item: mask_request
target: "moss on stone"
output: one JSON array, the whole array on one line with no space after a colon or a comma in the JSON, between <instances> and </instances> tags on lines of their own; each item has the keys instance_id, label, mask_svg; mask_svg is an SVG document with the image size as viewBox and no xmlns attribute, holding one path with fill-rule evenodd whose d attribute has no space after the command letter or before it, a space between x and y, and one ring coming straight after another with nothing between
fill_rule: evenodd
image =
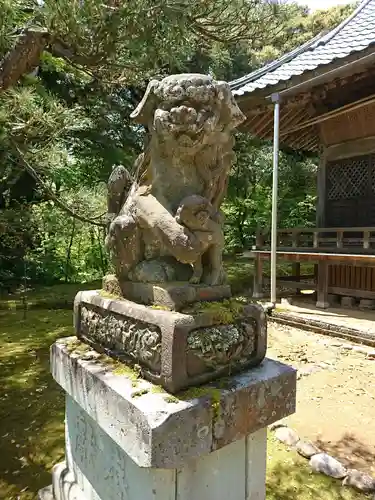
<instances>
[{"instance_id":1,"label":"moss on stone","mask_svg":"<svg viewBox=\"0 0 375 500\"><path fill-rule=\"evenodd\" d=\"M152 385L151 390L152 393L157 394L157 393L168 394L162 386L156 385Z\"/></svg>"},{"instance_id":2,"label":"moss on stone","mask_svg":"<svg viewBox=\"0 0 375 500\"><path fill-rule=\"evenodd\" d=\"M283 313L288 312L290 312L290 309L287 309L287 308L280 305L276 305L275 310L275 312Z\"/></svg>"},{"instance_id":3,"label":"moss on stone","mask_svg":"<svg viewBox=\"0 0 375 500\"><path fill-rule=\"evenodd\" d=\"M143 388L145 389L139 389L141 390L132 393L131 396L133 398L137 398L149 393L149 389Z\"/></svg>"},{"instance_id":4,"label":"moss on stone","mask_svg":"<svg viewBox=\"0 0 375 500\"><path fill-rule=\"evenodd\" d=\"M106 298L118 300L124 300L124 297L121 296L116 294L111 293L105 290L101 289L100 291L99 289L99 294L104 298Z\"/></svg>"},{"instance_id":5,"label":"moss on stone","mask_svg":"<svg viewBox=\"0 0 375 500\"><path fill-rule=\"evenodd\" d=\"M211 402L211 407L213 411L213 419L216 420L219 415L222 389L216 387L206 386L199 387L192 387L178 395L179 400L188 401L193 399L197 399L205 397L209 398Z\"/></svg>"},{"instance_id":6,"label":"moss on stone","mask_svg":"<svg viewBox=\"0 0 375 500\"><path fill-rule=\"evenodd\" d=\"M92 349L91 348L91 347L77 338L75 338L70 340L65 344L67 349L70 354L74 353L77 354L82 354Z\"/></svg>"},{"instance_id":7,"label":"moss on stone","mask_svg":"<svg viewBox=\"0 0 375 500\"><path fill-rule=\"evenodd\" d=\"M178 404L180 400L177 397L170 394L168 394L164 399L167 403L174 404Z\"/></svg>"},{"instance_id":8,"label":"moss on stone","mask_svg":"<svg viewBox=\"0 0 375 500\"><path fill-rule=\"evenodd\" d=\"M235 322L242 315L244 307L248 301L243 298L234 298L215 302L199 302L190 306L182 311L180 312L187 314L210 314L215 324L229 324Z\"/></svg>"},{"instance_id":9,"label":"moss on stone","mask_svg":"<svg viewBox=\"0 0 375 500\"><path fill-rule=\"evenodd\" d=\"M148 306L152 309L156 310L171 311L172 309L170 307L156 304L152 304L151 306Z\"/></svg>"},{"instance_id":10,"label":"moss on stone","mask_svg":"<svg viewBox=\"0 0 375 500\"><path fill-rule=\"evenodd\" d=\"M114 366L113 364L112 372L114 375L125 376L129 379L134 382L138 380L140 377L141 371L140 367L136 364L133 368L119 361L115 361Z\"/></svg>"}]
</instances>

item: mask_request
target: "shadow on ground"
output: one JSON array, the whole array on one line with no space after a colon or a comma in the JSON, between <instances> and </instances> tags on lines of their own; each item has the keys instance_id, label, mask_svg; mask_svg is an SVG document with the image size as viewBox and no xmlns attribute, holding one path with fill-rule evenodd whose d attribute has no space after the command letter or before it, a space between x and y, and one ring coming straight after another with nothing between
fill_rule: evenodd
<instances>
[{"instance_id":1,"label":"shadow on ground","mask_svg":"<svg viewBox=\"0 0 375 500\"><path fill-rule=\"evenodd\" d=\"M361 470L365 472L369 473L372 466L375 471L375 450L359 440L350 433L346 433L339 441L334 442L318 440L317 442L317 446L338 459L347 467Z\"/></svg>"},{"instance_id":2,"label":"shadow on ground","mask_svg":"<svg viewBox=\"0 0 375 500\"><path fill-rule=\"evenodd\" d=\"M38 489L51 483L50 468L64 457L64 395L52 378L49 369L49 347L56 338L72 335L72 313L67 311L47 311L35 310L27 312L27 317L23 321L23 312L17 311L0 312L0 432L2 448L0 456L0 498L9 500L18 499L27 500L35 499Z\"/></svg>"},{"instance_id":3,"label":"shadow on ground","mask_svg":"<svg viewBox=\"0 0 375 500\"><path fill-rule=\"evenodd\" d=\"M350 488L342 487L341 481L326 477L320 474L316 474L312 473L308 465L308 461L299 456L294 450L288 451L285 446L277 442L273 436L270 436L268 444L267 500L365 500L366 496L356 492Z\"/></svg>"},{"instance_id":4,"label":"shadow on ground","mask_svg":"<svg viewBox=\"0 0 375 500\"><path fill-rule=\"evenodd\" d=\"M64 397L63 392L52 379L49 368L49 347L57 338L72 335L72 311L64 311L32 310L27 312L27 318L23 320L23 311L0 311L0 432L2 448L0 456L0 498L8 500L35 500L38 489L49 484L51 479L50 473L52 466L62 460L64 455ZM293 452L289 452L269 437L267 500L356 500L364 497L350 490L343 489L338 481L311 474L307 462ZM348 439L342 443L343 450L350 447L352 452L363 456L363 449ZM324 444L324 449L330 449Z\"/></svg>"}]
</instances>

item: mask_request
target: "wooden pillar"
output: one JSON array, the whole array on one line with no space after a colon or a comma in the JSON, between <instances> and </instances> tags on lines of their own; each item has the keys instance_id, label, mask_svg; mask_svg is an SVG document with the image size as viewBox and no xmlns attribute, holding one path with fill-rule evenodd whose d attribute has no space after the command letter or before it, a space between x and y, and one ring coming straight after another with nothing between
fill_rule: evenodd
<instances>
[{"instance_id":1,"label":"wooden pillar","mask_svg":"<svg viewBox=\"0 0 375 500\"><path fill-rule=\"evenodd\" d=\"M326 176L327 178L326 169L326 164L327 162L325 149L323 147L321 150L320 161L317 174L317 198L316 217L316 221L317 227L324 228L326 224Z\"/></svg>"},{"instance_id":2,"label":"wooden pillar","mask_svg":"<svg viewBox=\"0 0 375 500\"><path fill-rule=\"evenodd\" d=\"M301 271L301 266L300 262L296 262L292 264L292 276L294 277L295 281L299 282L300 281ZM299 234L295 233L294 232L292 239L292 245L293 249L297 249L299 245ZM301 289L296 289L296 294L300 294L301 293Z\"/></svg>"},{"instance_id":3,"label":"wooden pillar","mask_svg":"<svg viewBox=\"0 0 375 500\"><path fill-rule=\"evenodd\" d=\"M254 267L255 265L254 272L253 297L255 299L259 299L263 298L263 262L259 253L257 253L254 262Z\"/></svg>"},{"instance_id":4,"label":"wooden pillar","mask_svg":"<svg viewBox=\"0 0 375 500\"><path fill-rule=\"evenodd\" d=\"M327 309L329 307L328 296L328 260L323 260L318 263L317 282L317 300L316 307L323 309Z\"/></svg>"},{"instance_id":5,"label":"wooden pillar","mask_svg":"<svg viewBox=\"0 0 375 500\"><path fill-rule=\"evenodd\" d=\"M326 227L326 188L327 168L326 170L327 158L326 149L322 146L320 160L318 169L317 182L317 202L316 219L317 227L324 228ZM328 266L328 261L320 261L315 267L316 280L317 286L317 301L316 306L320 308L325 309L329 307L328 298L328 287L329 283ZM316 242L314 238L314 246L319 247L319 234L316 233Z\"/></svg>"}]
</instances>

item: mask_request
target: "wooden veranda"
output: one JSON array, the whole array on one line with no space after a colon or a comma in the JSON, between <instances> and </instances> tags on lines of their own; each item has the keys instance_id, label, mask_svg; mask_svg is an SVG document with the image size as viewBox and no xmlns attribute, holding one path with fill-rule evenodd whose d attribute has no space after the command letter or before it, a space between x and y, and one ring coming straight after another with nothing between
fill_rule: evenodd
<instances>
[{"instance_id":1,"label":"wooden veranda","mask_svg":"<svg viewBox=\"0 0 375 500\"><path fill-rule=\"evenodd\" d=\"M280 229L277 233L277 258L292 263L292 274L280 281L295 289L312 288L317 291L317 306L324 308L329 307L329 294L363 300L361 305L375 308L375 0L365 0L347 20L329 33L318 37L265 67L231 83L232 89L247 118L243 129L262 139L271 139L276 126L273 101L279 103L278 128L281 147L316 153L320 158L317 179L317 228ZM270 258L271 248L269 235L259 234L252 254L255 259L255 273L254 296L259 297L262 293L262 262ZM302 262L315 263L315 272L308 276L301 275Z\"/></svg>"}]
</instances>

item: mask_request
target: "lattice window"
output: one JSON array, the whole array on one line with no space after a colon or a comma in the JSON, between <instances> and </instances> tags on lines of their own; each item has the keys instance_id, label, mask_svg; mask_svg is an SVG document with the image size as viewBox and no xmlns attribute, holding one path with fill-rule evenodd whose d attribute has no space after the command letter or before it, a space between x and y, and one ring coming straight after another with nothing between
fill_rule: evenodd
<instances>
[{"instance_id":1,"label":"lattice window","mask_svg":"<svg viewBox=\"0 0 375 500\"><path fill-rule=\"evenodd\" d=\"M355 158L347 159L335 162L328 163L327 167L327 194L328 200L342 200L361 197L365 196L367 194L370 181L369 176L370 157L365 156ZM373 181L375 185L375 179Z\"/></svg>"}]
</instances>

